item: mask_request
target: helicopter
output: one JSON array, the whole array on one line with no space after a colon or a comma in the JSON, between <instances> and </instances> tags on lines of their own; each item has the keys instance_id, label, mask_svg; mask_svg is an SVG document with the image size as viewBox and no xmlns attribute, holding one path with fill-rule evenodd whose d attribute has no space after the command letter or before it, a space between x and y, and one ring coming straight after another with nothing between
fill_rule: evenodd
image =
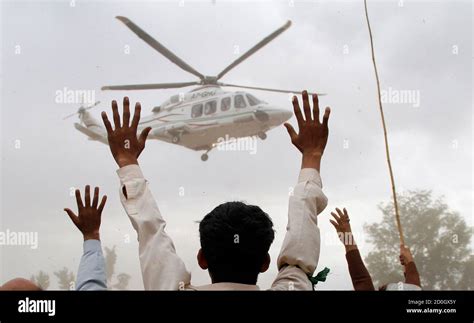
<instances>
[{"instance_id":1,"label":"helicopter","mask_svg":"<svg viewBox=\"0 0 474 323\"><path fill-rule=\"evenodd\" d=\"M224 138L233 138L256 137L265 140L269 130L280 125L292 117L293 113L287 110L268 103L245 91L225 91L222 87L228 87L293 94L302 92L288 90L231 84L219 81L223 76L278 36L291 26L291 20L287 22L243 54L215 76L208 76L199 72L181 59L129 19L122 16L115 17L146 43L176 65L185 71L197 77L197 81L169 83L118 85L103 86L101 90L115 90L120 91L182 88L194 86L195 88L186 93L180 93L172 96L167 100L152 109L152 114L141 118L137 131L148 127L152 128L147 139L155 139L182 146L197 151L205 151L201 156L201 161L207 161L209 152ZM96 106L98 102L89 106L82 105L77 112L80 122L74 124L75 128L93 140L108 144L106 131L102 123L93 117L88 110Z\"/></svg>"}]
</instances>

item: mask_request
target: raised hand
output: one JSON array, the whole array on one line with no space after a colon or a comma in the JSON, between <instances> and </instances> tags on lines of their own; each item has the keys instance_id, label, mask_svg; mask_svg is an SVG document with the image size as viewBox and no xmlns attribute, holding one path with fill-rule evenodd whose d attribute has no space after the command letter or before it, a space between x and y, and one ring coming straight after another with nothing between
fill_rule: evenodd
<instances>
[{"instance_id":1,"label":"raised hand","mask_svg":"<svg viewBox=\"0 0 474 323\"><path fill-rule=\"evenodd\" d=\"M400 261L401 265L405 266L414 261L413 258L413 257L410 251L406 246L402 245L400 245Z\"/></svg>"},{"instance_id":2,"label":"raised hand","mask_svg":"<svg viewBox=\"0 0 474 323\"><path fill-rule=\"evenodd\" d=\"M118 110L117 102L113 99L112 103L113 117L115 128L113 130L111 124L108 118L106 112L102 112L102 118L108 134L108 138L109 146L113 156L119 167L122 167L133 164L138 164L138 158L141 152L143 151L147 137L152 127L148 127L143 130L137 139L137 133L141 110L141 106L139 102L136 103L132 123L130 124L130 119L129 98L124 96L123 103L123 121L121 124L120 116Z\"/></svg>"},{"instance_id":3,"label":"raised hand","mask_svg":"<svg viewBox=\"0 0 474 323\"><path fill-rule=\"evenodd\" d=\"M90 191L90 187L88 184L85 188L85 197L84 204L81 198L80 190L77 189L75 192L78 209L78 215L68 208L64 209L78 229L82 232L85 240L93 239L100 240L100 236L99 232L101 221L101 215L107 199L107 196L103 196L99 206L98 204L99 200L99 188L95 186L93 199L91 205Z\"/></svg>"},{"instance_id":4,"label":"raised hand","mask_svg":"<svg viewBox=\"0 0 474 323\"><path fill-rule=\"evenodd\" d=\"M335 228L339 237L339 238L346 248L346 252L353 249L358 249L354 239L351 228L349 216L347 210L344 208L342 212L339 208L336 208L337 215L335 212L331 212L332 217L333 215L334 220L330 220L331 223Z\"/></svg>"},{"instance_id":5,"label":"raised hand","mask_svg":"<svg viewBox=\"0 0 474 323\"><path fill-rule=\"evenodd\" d=\"M292 142L303 155L303 159L302 168L316 168L319 172L321 158L327 143L328 137L328 122L330 114L330 109L328 106L325 110L322 123L320 122L319 115L319 102L318 97L316 94L312 96L313 105L312 114L307 91L303 91L302 96L303 100L304 118L301 112L297 97L293 97L293 103L294 111L298 124L299 131L298 135L290 123L286 123L284 124L290 136Z\"/></svg>"}]
</instances>

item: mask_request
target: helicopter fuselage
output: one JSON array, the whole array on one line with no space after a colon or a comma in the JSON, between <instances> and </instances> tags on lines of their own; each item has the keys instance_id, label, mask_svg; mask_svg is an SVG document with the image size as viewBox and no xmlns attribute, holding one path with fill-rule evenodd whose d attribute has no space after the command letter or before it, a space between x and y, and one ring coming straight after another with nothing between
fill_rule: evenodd
<instances>
[{"instance_id":1,"label":"helicopter fuselage","mask_svg":"<svg viewBox=\"0 0 474 323\"><path fill-rule=\"evenodd\" d=\"M254 136L258 136L262 139L266 139L266 132L291 118L292 112L269 104L244 91L228 92L214 86L206 86L187 93L173 96L160 106L154 108L152 114L141 118L138 128L139 132L146 127L152 127L147 139L156 139L183 146L190 149L210 151L218 142L222 142L229 138L238 138ZM101 124L86 111L79 116L86 129L84 132L92 139L107 143L106 133Z\"/></svg>"},{"instance_id":2,"label":"helicopter fuselage","mask_svg":"<svg viewBox=\"0 0 474 323\"><path fill-rule=\"evenodd\" d=\"M169 104L153 110L159 112L141 119L140 128L151 126L150 139L158 139L182 145L188 148L196 150L209 150L217 142L226 137L232 137L237 138L258 135L262 137L269 130L288 120L293 115L290 111L276 107L258 99L250 93L240 91L236 92L225 92L218 88L204 89L191 92L184 96L177 95L177 98L170 98ZM174 99L179 101L172 104Z\"/></svg>"}]
</instances>

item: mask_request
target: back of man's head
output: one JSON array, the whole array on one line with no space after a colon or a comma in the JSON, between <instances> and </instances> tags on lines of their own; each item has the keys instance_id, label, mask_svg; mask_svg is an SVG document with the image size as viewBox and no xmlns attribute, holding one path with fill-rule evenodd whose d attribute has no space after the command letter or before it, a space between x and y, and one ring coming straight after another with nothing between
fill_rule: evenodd
<instances>
[{"instance_id":1,"label":"back of man's head","mask_svg":"<svg viewBox=\"0 0 474 323\"><path fill-rule=\"evenodd\" d=\"M5 283L4 285L0 286L0 291L40 291L42 290L39 286L28 280L21 278L15 278Z\"/></svg>"},{"instance_id":2,"label":"back of man's head","mask_svg":"<svg viewBox=\"0 0 474 323\"><path fill-rule=\"evenodd\" d=\"M203 218L199 227L202 253L205 258L213 283L224 282L230 282L246 284L256 284L259 273L265 271L268 266L269 260L268 251L274 239L273 223L268 215L257 206L245 204L241 202L228 202L218 206Z\"/></svg>"}]
</instances>

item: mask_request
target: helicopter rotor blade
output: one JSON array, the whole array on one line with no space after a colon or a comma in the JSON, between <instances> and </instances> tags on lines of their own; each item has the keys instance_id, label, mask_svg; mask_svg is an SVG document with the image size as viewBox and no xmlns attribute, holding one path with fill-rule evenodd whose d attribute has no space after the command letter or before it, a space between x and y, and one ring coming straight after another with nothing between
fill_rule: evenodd
<instances>
[{"instance_id":1,"label":"helicopter rotor blade","mask_svg":"<svg viewBox=\"0 0 474 323\"><path fill-rule=\"evenodd\" d=\"M84 106L84 110L88 110L93 108L99 104L100 104L100 101L96 101L95 103L89 106L85 107Z\"/></svg>"},{"instance_id":2,"label":"helicopter rotor blade","mask_svg":"<svg viewBox=\"0 0 474 323\"><path fill-rule=\"evenodd\" d=\"M85 107L82 105L79 107L77 111L64 117L63 120L69 119L70 118L85 111L93 108L99 104L100 104L100 101L96 101L95 103L89 106Z\"/></svg>"},{"instance_id":3,"label":"helicopter rotor blade","mask_svg":"<svg viewBox=\"0 0 474 323\"><path fill-rule=\"evenodd\" d=\"M179 88L186 87L194 85L198 85L201 83L197 82L181 82L179 83L167 83L145 84L123 85L121 85L105 86L100 89L103 90L141 90L160 89L164 89Z\"/></svg>"},{"instance_id":4,"label":"helicopter rotor blade","mask_svg":"<svg viewBox=\"0 0 474 323\"><path fill-rule=\"evenodd\" d=\"M121 16L115 17L127 26L127 27L150 46L167 58L182 69L200 78L200 79L204 79L204 75L200 73L181 59L168 49L139 27L129 19L125 17Z\"/></svg>"},{"instance_id":5,"label":"helicopter rotor blade","mask_svg":"<svg viewBox=\"0 0 474 323\"><path fill-rule=\"evenodd\" d=\"M240 88L257 90L273 92L286 93L297 94L303 92L300 90L287 90L270 88L256 87L240 85L231 84L219 82L218 85L228 87L235 87ZM319 96L323 96L327 94L323 93L308 92L309 95L317 94Z\"/></svg>"},{"instance_id":6,"label":"helicopter rotor blade","mask_svg":"<svg viewBox=\"0 0 474 323\"><path fill-rule=\"evenodd\" d=\"M291 22L289 19L284 25L263 39L253 47L238 58L223 70L217 75L217 81L221 78L228 72L236 66L252 55L256 52L274 39L286 30L291 26Z\"/></svg>"},{"instance_id":7,"label":"helicopter rotor blade","mask_svg":"<svg viewBox=\"0 0 474 323\"><path fill-rule=\"evenodd\" d=\"M68 115L63 118L63 120L64 120L68 119L76 115L78 112L74 112L74 113Z\"/></svg>"}]
</instances>

